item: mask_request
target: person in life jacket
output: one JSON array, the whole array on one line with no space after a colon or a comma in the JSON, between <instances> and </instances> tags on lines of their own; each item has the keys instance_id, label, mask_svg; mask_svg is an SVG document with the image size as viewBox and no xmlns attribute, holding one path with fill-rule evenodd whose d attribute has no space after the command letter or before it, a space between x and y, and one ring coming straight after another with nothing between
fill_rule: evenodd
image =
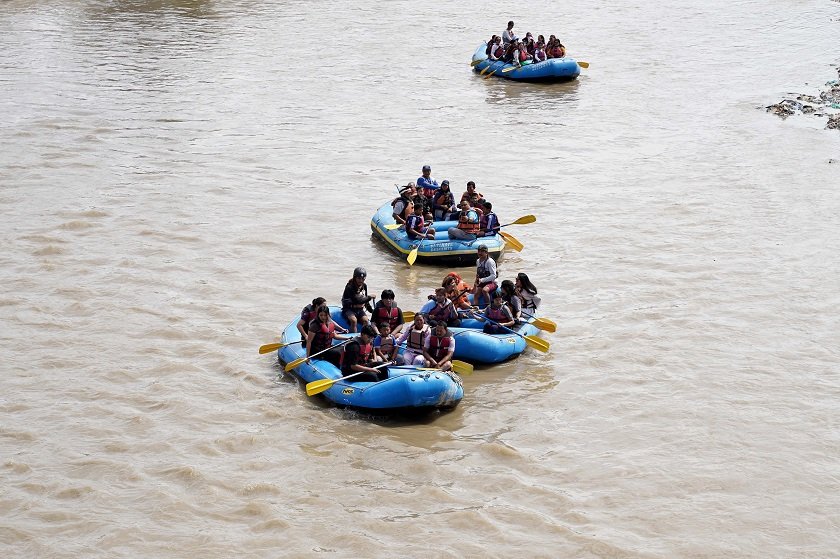
<instances>
[{"instance_id":1,"label":"person in life jacket","mask_svg":"<svg viewBox=\"0 0 840 559\"><path fill-rule=\"evenodd\" d=\"M537 309L541 303L541 299L538 295L537 289L525 273L518 273L514 283L515 291L522 301L523 307L526 311L532 311Z\"/></svg>"},{"instance_id":2,"label":"person in life jacket","mask_svg":"<svg viewBox=\"0 0 840 559\"><path fill-rule=\"evenodd\" d=\"M373 339L373 346L377 362L395 362L398 354L398 348L396 338L391 332L390 326L388 322L383 322L378 326L379 334Z\"/></svg>"},{"instance_id":3,"label":"person in life jacket","mask_svg":"<svg viewBox=\"0 0 840 559\"><path fill-rule=\"evenodd\" d=\"M475 208L479 207L483 204L484 198L483 194L477 191L475 181L467 181L466 190L461 197L460 202L466 201L470 202L471 207Z\"/></svg>"},{"instance_id":4,"label":"person in life jacket","mask_svg":"<svg viewBox=\"0 0 840 559\"><path fill-rule=\"evenodd\" d=\"M504 56L504 48L502 45L502 41L500 36L494 35L486 49L486 54L489 60L494 61L498 60Z\"/></svg>"},{"instance_id":5,"label":"person in life jacket","mask_svg":"<svg viewBox=\"0 0 840 559\"><path fill-rule=\"evenodd\" d=\"M372 341L375 335L373 327L365 324L357 338L347 343L341 361L341 370L344 377L358 373L363 373L353 377L353 382L362 381L374 382L388 378L387 368L377 369L373 368L375 361Z\"/></svg>"},{"instance_id":6,"label":"person in life jacket","mask_svg":"<svg viewBox=\"0 0 840 559\"><path fill-rule=\"evenodd\" d=\"M514 326L515 322L511 312L505 304L501 291L496 291L493 295L493 299L491 305L485 309L484 316L480 314L474 314L475 318L485 323L483 328L483 332L489 334L498 334L510 332L503 327L510 328Z\"/></svg>"},{"instance_id":7,"label":"person in life jacket","mask_svg":"<svg viewBox=\"0 0 840 559\"><path fill-rule=\"evenodd\" d=\"M469 309L471 307L467 294L470 290L469 286L461 277L457 272L449 272L442 282L442 286L446 291L447 297L450 299L457 310Z\"/></svg>"},{"instance_id":8,"label":"person in life jacket","mask_svg":"<svg viewBox=\"0 0 840 559\"><path fill-rule=\"evenodd\" d=\"M488 247L482 243L477 249L478 258L476 264L476 276L473 290L474 294L474 303L480 307L489 304L492 298L491 293L495 292L497 288L496 280L497 276L497 267L495 262L489 255Z\"/></svg>"},{"instance_id":9,"label":"person in life jacket","mask_svg":"<svg viewBox=\"0 0 840 559\"><path fill-rule=\"evenodd\" d=\"M414 213L406 221L405 229L408 237L413 240L425 239L435 239L435 229L430 226L426 227L423 212L424 214L423 208L418 205L414 205Z\"/></svg>"},{"instance_id":10,"label":"person in life jacket","mask_svg":"<svg viewBox=\"0 0 840 559\"><path fill-rule=\"evenodd\" d=\"M421 171L422 175L416 180L417 188L422 190L423 195L428 199L432 199L439 188L437 181L430 176L431 168L429 165L424 165Z\"/></svg>"},{"instance_id":11,"label":"person in life jacket","mask_svg":"<svg viewBox=\"0 0 840 559\"><path fill-rule=\"evenodd\" d=\"M435 293L435 305L425 313L430 324L435 323L442 323L447 326L454 327L460 326L460 320L456 309L450 300L446 297L446 291L444 287L438 287Z\"/></svg>"},{"instance_id":12,"label":"person in life jacket","mask_svg":"<svg viewBox=\"0 0 840 559\"><path fill-rule=\"evenodd\" d=\"M395 304L395 296L393 290L387 289L382 291L380 301L377 302L372 313L372 323L378 334L382 332L376 326L384 322L389 324L391 333L396 336L402 331L405 323L402 310Z\"/></svg>"},{"instance_id":13,"label":"person in life jacket","mask_svg":"<svg viewBox=\"0 0 840 559\"><path fill-rule=\"evenodd\" d=\"M322 305L317 309L316 318L309 322L307 331L306 348L306 354L307 358L326 349L331 348L333 339L345 340L350 338L345 336L340 336L336 334L336 324L332 321L329 306ZM318 359L322 359L328 361L337 367L340 367L341 357L341 350L337 348L333 348L318 356Z\"/></svg>"},{"instance_id":14,"label":"person in life jacket","mask_svg":"<svg viewBox=\"0 0 840 559\"><path fill-rule=\"evenodd\" d=\"M417 313L411 327L404 331L397 341L398 345L406 344L406 349L400 357L398 363L409 365L415 365L421 367L425 367L425 360L423 356L423 347L426 339L430 331L429 327L425 322L425 318L421 313Z\"/></svg>"},{"instance_id":15,"label":"person in life jacket","mask_svg":"<svg viewBox=\"0 0 840 559\"><path fill-rule=\"evenodd\" d=\"M301 341L305 342L307 338L309 323L317 317L317 309L326 302L326 299L322 297L316 297L311 304L306 305L302 310L300 314L300 318L296 326L301 335Z\"/></svg>"},{"instance_id":16,"label":"person in life jacket","mask_svg":"<svg viewBox=\"0 0 840 559\"><path fill-rule=\"evenodd\" d=\"M365 282L366 276L366 270L360 266L354 269L353 276L346 285L342 297L342 314L347 319L349 326L348 332L354 333L359 322L363 325L369 324L369 319L364 310L373 311L370 301L376 300L374 296L369 296L367 286Z\"/></svg>"},{"instance_id":17,"label":"person in life jacket","mask_svg":"<svg viewBox=\"0 0 840 559\"><path fill-rule=\"evenodd\" d=\"M441 221L446 221L451 219L452 214L457 213L457 207L455 204L454 196L450 189L449 180L444 180L433 200L433 219Z\"/></svg>"},{"instance_id":18,"label":"person in life jacket","mask_svg":"<svg viewBox=\"0 0 840 559\"><path fill-rule=\"evenodd\" d=\"M446 324L442 322L436 323L424 344L423 354L429 366L440 369L444 371L451 370L452 366L451 360L455 350L455 340L448 330Z\"/></svg>"},{"instance_id":19,"label":"person in life jacket","mask_svg":"<svg viewBox=\"0 0 840 559\"><path fill-rule=\"evenodd\" d=\"M486 200L483 204L484 212L480 219L480 228L478 236L481 237L495 236L500 229L500 226L498 218L492 210L492 204Z\"/></svg>"},{"instance_id":20,"label":"person in life jacket","mask_svg":"<svg viewBox=\"0 0 840 559\"><path fill-rule=\"evenodd\" d=\"M400 188L400 196L391 202L393 208L392 217L394 217L396 223L404 225L407 218L409 216L413 213L413 198L417 195L414 183L411 182Z\"/></svg>"},{"instance_id":21,"label":"person in life jacket","mask_svg":"<svg viewBox=\"0 0 840 559\"><path fill-rule=\"evenodd\" d=\"M452 227L448 229L448 235L450 239L461 240L474 240L480 229L480 217L477 211L471 207L469 202L465 200L460 203L461 210L457 215L458 223L456 227Z\"/></svg>"},{"instance_id":22,"label":"person in life jacket","mask_svg":"<svg viewBox=\"0 0 840 559\"><path fill-rule=\"evenodd\" d=\"M516 294L514 282L510 280L503 280L500 285L500 289L504 302L511 312L512 315L517 326L522 322L522 302L520 297Z\"/></svg>"}]
</instances>

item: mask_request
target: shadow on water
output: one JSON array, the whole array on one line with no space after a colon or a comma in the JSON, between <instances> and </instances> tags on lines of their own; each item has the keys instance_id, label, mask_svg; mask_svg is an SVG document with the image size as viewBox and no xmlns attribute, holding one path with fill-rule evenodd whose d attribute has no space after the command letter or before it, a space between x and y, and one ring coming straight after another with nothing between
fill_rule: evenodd
<instances>
[{"instance_id":1,"label":"shadow on water","mask_svg":"<svg viewBox=\"0 0 840 559\"><path fill-rule=\"evenodd\" d=\"M566 102L576 102L578 98L578 92L581 83L579 79L558 83L533 83L491 78L487 80L476 74L472 78L483 83L487 90L486 102L493 104L499 104L514 101L519 103L536 102L547 102L551 103Z\"/></svg>"}]
</instances>

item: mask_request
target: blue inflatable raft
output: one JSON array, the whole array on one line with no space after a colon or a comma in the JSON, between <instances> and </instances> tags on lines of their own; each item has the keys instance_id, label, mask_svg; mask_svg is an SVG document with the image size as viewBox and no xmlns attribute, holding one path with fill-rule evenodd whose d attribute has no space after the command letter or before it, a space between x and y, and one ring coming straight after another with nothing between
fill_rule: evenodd
<instances>
[{"instance_id":1,"label":"blue inflatable raft","mask_svg":"<svg viewBox=\"0 0 840 559\"><path fill-rule=\"evenodd\" d=\"M488 334L483 332L484 323L477 319L462 319L461 327L452 327L448 329L455 339L455 350L453 358L471 363L495 363L502 362L517 356L524 351L527 346L525 339L513 333L495 334ZM539 331L533 324L525 323L513 330L522 336L531 335L536 335Z\"/></svg>"},{"instance_id":2,"label":"blue inflatable raft","mask_svg":"<svg viewBox=\"0 0 840 559\"><path fill-rule=\"evenodd\" d=\"M435 239L426 239L419 242L408 238L404 228L390 228L386 226L395 224L391 203L389 202L378 209L371 219L371 228L375 236L381 239L390 249L406 258L413 248L418 247L417 260L426 263L446 265L474 266L477 258L477 247L481 244L487 245L490 256L497 261L502 257L505 247L505 241L501 235L485 237L470 241L450 240L447 232L449 228L457 225L457 221L437 221L430 224L436 231Z\"/></svg>"},{"instance_id":3,"label":"blue inflatable raft","mask_svg":"<svg viewBox=\"0 0 840 559\"><path fill-rule=\"evenodd\" d=\"M488 60L486 54L486 42L477 48L472 57L472 62L482 61L473 67L476 72L480 72L493 65L484 75L492 73L493 76L519 81L534 82L557 82L573 80L580 74L580 67L576 60L568 57L560 58L554 58L538 63L526 64L517 69L505 71L510 68L514 68L514 64Z\"/></svg>"},{"instance_id":4,"label":"blue inflatable raft","mask_svg":"<svg viewBox=\"0 0 840 559\"><path fill-rule=\"evenodd\" d=\"M452 371L445 372L435 369L423 369L407 366L390 366L388 370L389 378L376 382L358 382L339 380L321 394L338 406L354 408L367 413L399 413L412 414L440 409L445 410L454 408L463 399L463 387L460 377ZM330 363L316 358L310 364L303 362L292 371L306 383L318 380L342 378L340 370ZM288 363L305 356L305 346L301 343L293 343L277 350L281 363ZM300 334L296 328L297 318L283 330L281 343L300 341ZM333 320L346 328L347 324L341 314L339 307L330 307Z\"/></svg>"}]
</instances>

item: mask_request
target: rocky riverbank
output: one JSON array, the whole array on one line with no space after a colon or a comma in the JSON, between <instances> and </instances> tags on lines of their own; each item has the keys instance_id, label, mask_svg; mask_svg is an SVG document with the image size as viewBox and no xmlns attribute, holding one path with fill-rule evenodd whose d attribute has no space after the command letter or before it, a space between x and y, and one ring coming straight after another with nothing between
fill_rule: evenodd
<instances>
[{"instance_id":1,"label":"rocky riverbank","mask_svg":"<svg viewBox=\"0 0 840 559\"><path fill-rule=\"evenodd\" d=\"M785 99L778 103L766 107L766 111L785 118L797 113L828 117L826 129L840 129L840 113L834 113L833 110L840 109L840 69L838 69L838 79L827 82L824 90L820 92L818 96L801 94L794 99Z\"/></svg>"}]
</instances>

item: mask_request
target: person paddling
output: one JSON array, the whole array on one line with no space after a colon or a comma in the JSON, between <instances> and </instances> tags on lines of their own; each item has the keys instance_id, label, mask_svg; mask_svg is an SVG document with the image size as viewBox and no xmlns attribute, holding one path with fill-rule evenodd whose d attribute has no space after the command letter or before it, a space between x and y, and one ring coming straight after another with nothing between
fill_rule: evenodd
<instances>
[{"instance_id":1,"label":"person paddling","mask_svg":"<svg viewBox=\"0 0 840 559\"><path fill-rule=\"evenodd\" d=\"M326 302L326 299L322 297L316 297L311 304L306 305L302 310L300 314L300 318L296 326L301 335L301 339L304 343L307 338L309 323L317 317L318 308Z\"/></svg>"},{"instance_id":2,"label":"person paddling","mask_svg":"<svg viewBox=\"0 0 840 559\"><path fill-rule=\"evenodd\" d=\"M392 215L396 223L404 225L408 216L410 216L413 212L412 208L414 203L413 199L416 194L414 183L409 183L400 189L400 197L394 200L392 203L393 210Z\"/></svg>"},{"instance_id":3,"label":"person paddling","mask_svg":"<svg viewBox=\"0 0 840 559\"><path fill-rule=\"evenodd\" d=\"M388 378L387 368L379 369L372 368L375 363L372 341L375 335L373 327L365 324L357 338L346 344L341 363L341 370L344 377L357 373L364 373L353 376L353 382L363 381L374 382Z\"/></svg>"},{"instance_id":4,"label":"person paddling","mask_svg":"<svg viewBox=\"0 0 840 559\"><path fill-rule=\"evenodd\" d=\"M408 238L412 240L427 239L435 239L435 229L430 226L428 228L425 226L424 213L423 208L418 205L414 205L414 212L406 221L406 231Z\"/></svg>"},{"instance_id":5,"label":"person paddling","mask_svg":"<svg viewBox=\"0 0 840 559\"><path fill-rule=\"evenodd\" d=\"M337 367L340 367L342 353L340 349L336 348L331 348L333 339L345 340L350 338L347 336L341 336L336 334L336 324L332 321L329 307L325 305L321 305L317 310L317 317L311 321L308 327L306 346L307 363L312 355L328 350L318 356L321 359L328 361Z\"/></svg>"},{"instance_id":6,"label":"person paddling","mask_svg":"<svg viewBox=\"0 0 840 559\"><path fill-rule=\"evenodd\" d=\"M477 314L473 315L479 320L485 322L483 329L483 333L494 334L499 334L509 332L504 327L511 328L516 324L511 312L505 304L501 291L496 291L493 295L493 299L491 305L485 309L484 317ZM486 320L493 320L498 325Z\"/></svg>"},{"instance_id":7,"label":"person paddling","mask_svg":"<svg viewBox=\"0 0 840 559\"><path fill-rule=\"evenodd\" d=\"M443 287L438 287L435 292L435 305L428 311L427 316L430 323L442 323L447 326L456 327L460 326L461 321L458 316L457 310L450 300L446 297L446 289Z\"/></svg>"}]
</instances>

